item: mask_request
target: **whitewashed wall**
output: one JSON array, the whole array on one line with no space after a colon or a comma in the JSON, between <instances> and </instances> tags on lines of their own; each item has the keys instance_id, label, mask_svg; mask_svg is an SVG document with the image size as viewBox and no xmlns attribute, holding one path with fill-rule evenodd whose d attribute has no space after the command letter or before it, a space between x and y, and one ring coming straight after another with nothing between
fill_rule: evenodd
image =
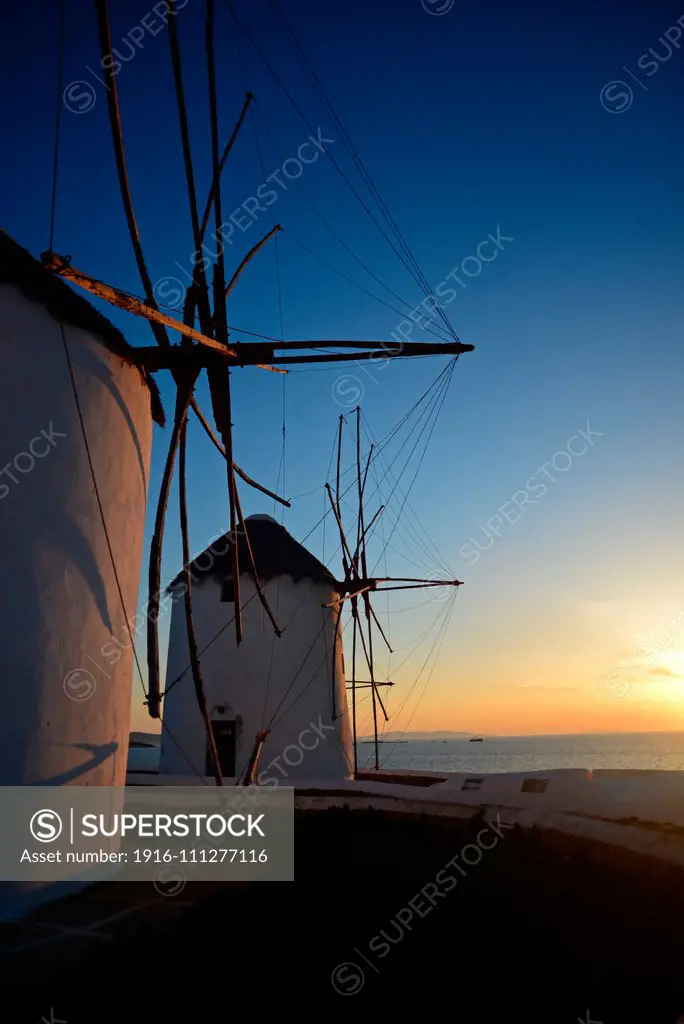
<instances>
[{"instance_id":1,"label":"whitewashed wall","mask_svg":"<svg viewBox=\"0 0 684 1024\"><path fill-rule=\"evenodd\" d=\"M540 808L550 811L582 814L617 820L633 818L643 822L669 823L684 828L684 772L661 770L607 770L560 769L556 770L498 774L455 774L434 786L427 787L426 792L440 799L447 799L466 804L486 803L515 808Z\"/></svg>"},{"instance_id":2,"label":"whitewashed wall","mask_svg":"<svg viewBox=\"0 0 684 1024\"><path fill-rule=\"evenodd\" d=\"M129 636L96 498L58 324L42 306L28 300L13 286L1 285L0 298L0 466L10 470L0 475L0 614L3 628L0 646L0 785L123 785L127 760L133 662ZM78 328L65 327L97 481L128 617L135 616L141 565L152 429L149 391L137 370Z\"/></svg>"},{"instance_id":3,"label":"whitewashed wall","mask_svg":"<svg viewBox=\"0 0 684 1024\"><path fill-rule=\"evenodd\" d=\"M263 589L284 635L275 641L271 624L256 595L252 579L242 575L243 641L237 648L233 623L224 628L234 613L234 604L220 602L220 585L208 575L193 587L193 611L207 701L212 718L235 718L238 723L236 770L238 777L250 760L256 735L276 714L276 723L263 748L259 764L261 785L289 785L296 778L344 779L351 773L351 736L341 644L337 642L333 666L336 612L321 607L334 597L329 585L284 576L265 582ZM182 776L205 772L206 730L197 705L189 662L183 598L178 595L173 602L163 719L182 752L163 731L160 773ZM331 683L334 670L337 719L332 718ZM218 705L226 709L222 716L217 710Z\"/></svg>"}]
</instances>

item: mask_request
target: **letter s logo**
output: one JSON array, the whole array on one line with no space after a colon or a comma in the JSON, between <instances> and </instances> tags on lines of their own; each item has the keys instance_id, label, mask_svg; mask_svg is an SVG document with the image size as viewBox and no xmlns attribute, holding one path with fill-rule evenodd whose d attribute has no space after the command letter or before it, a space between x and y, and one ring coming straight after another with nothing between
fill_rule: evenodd
<instances>
[{"instance_id":1,"label":"letter s logo","mask_svg":"<svg viewBox=\"0 0 684 1024\"><path fill-rule=\"evenodd\" d=\"M44 809L34 813L30 821L29 829L34 839L41 842L51 842L58 838L62 830L62 822L60 817L55 811L48 809Z\"/></svg>"}]
</instances>

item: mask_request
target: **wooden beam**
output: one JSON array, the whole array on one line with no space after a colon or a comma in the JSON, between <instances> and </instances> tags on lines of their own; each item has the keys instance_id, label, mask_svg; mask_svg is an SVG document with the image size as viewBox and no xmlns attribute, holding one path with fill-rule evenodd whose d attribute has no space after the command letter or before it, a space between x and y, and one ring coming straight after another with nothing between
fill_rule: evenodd
<instances>
[{"instance_id":1,"label":"wooden beam","mask_svg":"<svg viewBox=\"0 0 684 1024\"><path fill-rule=\"evenodd\" d=\"M235 127L221 157L218 170L218 180L215 176L212 181L204 213L200 230L200 242L202 242L206 231L218 182L225 166L228 157L232 149L245 118L250 104L254 99L253 93L247 92L246 99Z\"/></svg>"},{"instance_id":2,"label":"wooden beam","mask_svg":"<svg viewBox=\"0 0 684 1024\"><path fill-rule=\"evenodd\" d=\"M142 317L152 322L167 326L185 336L228 357L235 359L237 354L235 349L226 346L189 326L165 314L145 303L105 283L92 278L72 266L65 258L53 253L45 252L41 257L44 266L87 291L117 307Z\"/></svg>"},{"instance_id":3,"label":"wooden beam","mask_svg":"<svg viewBox=\"0 0 684 1024\"><path fill-rule=\"evenodd\" d=\"M370 605L370 612L383 640L385 643L390 653L393 653L393 650L381 624L371 604Z\"/></svg>"},{"instance_id":4,"label":"wooden beam","mask_svg":"<svg viewBox=\"0 0 684 1024\"><path fill-rule=\"evenodd\" d=\"M162 477L155 518L155 523L151 541L148 574L149 596L147 614L148 709L150 716L157 719L161 717L161 686L160 681L158 620L160 599L161 562L165 520L174 468L182 430L186 420L187 411L196 379L196 375L178 383L174 423Z\"/></svg>"},{"instance_id":5,"label":"wooden beam","mask_svg":"<svg viewBox=\"0 0 684 1024\"><path fill-rule=\"evenodd\" d=\"M241 262L232 277L226 288L225 297L227 299L245 267L257 253L270 239L273 235L282 230L281 225L275 225L265 236L250 249Z\"/></svg>"},{"instance_id":6,"label":"wooden beam","mask_svg":"<svg viewBox=\"0 0 684 1024\"><path fill-rule=\"evenodd\" d=\"M270 731L267 729L256 734L255 743L245 773L243 784L245 786L249 786L253 784L257 770L260 756L263 745Z\"/></svg>"},{"instance_id":7,"label":"wooden beam","mask_svg":"<svg viewBox=\"0 0 684 1024\"><path fill-rule=\"evenodd\" d=\"M250 540L247 524L244 518L238 492L236 485L234 491L235 495L236 513L241 535L245 537L245 545L247 549L249 564L248 569L253 578L259 599L270 620L275 632L276 636L280 638L284 632L278 626L262 588L258 573Z\"/></svg>"},{"instance_id":8,"label":"wooden beam","mask_svg":"<svg viewBox=\"0 0 684 1024\"><path fill-rule=\"evenodd\" d=\"M374 584L372 583L365 586L361 587L346 595L325 604L321 607L333 608L338 606L347 600L355 598L369 590L374 589Z\"/></svg>"},{"instance_id":9,"label":"wooden beam","mask_svg":"<svg viewBox=\"0 0 684 1024\"><path fill-rule=\"evenodd\" d=\"M424 584L438 586L460 586L464 582L456 579L452 580L410 578L388 577L375 577L377 583L391 582L395 582L399 583L403 582Z\"/></svg>"},{"instance_id":10,"label":"wooden beam","mask_svg":"<svg viewBox=\"0 0 684 1024\"><path fill-rule=\"evenodd\" d=\"M350 564L352 561L352 556L347 543L342 523L330 485L327 482L325 485L333 511L338 527L343 548Z\"/></svg>"},{"instance_id":11,"label":"wooden beam","mask_svg":"<svg viewBox=\"0 0 684 1024\"><path fill-rule=\"evenodd\" d=\"M237 513L237 498L233 454L230 368L226 365L212 367L208 372L209 385L215 419L223 444L226 455L226 463L229 505L229 528L231 537L236 537ZM240 576L238 544L231 544L231 569L235 595L235 625L237 646L241 645L242 635L242 615L240 593Z\"/></svg>"},{"instance_id":12,"label":"wooden beam","mask_svg":"<svg viewBox=\"0 0 684 1024\"><path fill-rule=\"evenodd\" d=\"M417 342L393 343L380 340L374 341L328 340L296 340L277 342L273 343L276 349L284 349L352 348L367 349L378 349L388 358L400 356L406 354L451 354L455 355L474 351L474 345L466 344L459 342Z\"/></svg>"},{"instance_id":13,"label":"wooden beam","mask_svg":"<svg viewBox=\"0 0 684 1024\"><path fill-rule=\"evenodd\" d=\"M205 726L211 763L216 785L220 787L223 783L220 762L207 701L201 670L199 653L194 621L192 601L192 579L189 567L191 559L190 553L187 507L186 460L187 402L185 402L184 418L179 441L179 492L181 536L182 540L183 580L185 586L184 603L190 662L196 698Z\"/></svg>"},{"instance_id":14,"label":"wooden beam","mask_svg":"<svg viewBox=\"0 0 684 1024\"><path fill-rule=\"evenodd\" d=\"M360 620L357 609L356 616L358 619L358 627L365 658L371 677L371 681L374 683L374 672L372 662L372 658L367 647ZM376 699L379 703L386 721L388 721L389 717L377 689L376 685L374 684L373 691L376 695Z\"/></svg>"},{"instance_id":15,"label":"wooden beam","mask_svg":"<svg viewBox=\"0 0 684 1024\"><path fill-rule=\"evenodd\" d=\"M270 346L260 343L239 343L228 349L216 342L215 347L191 344L175 345L163 350L157 346L140 346L132 349L132 360L148 372L153 373L166 369L173 373L193 368L208 368L214 364L227 364L233 366L253 366L283 375L289 373L286 369L272 366L265 362L274 353Z\"/></svg>"},{"instance_id":16,"label":"wooden beam","mask_svg":"<svg viewBox=\"0 0 684 1024\"><path fill-rule=\"evenodd\" d=\"M425 583L423 584L410 584L397 586L383 587L377 588L376 592L379 593L385 592L418 589L427 589L453 585L461 585L460 583L456 584Z\"/></svg>"},{"instance_id":17,"label":"wooden beam","mask_svg":"<svg viewBox=\"0 0 684 1024\"><path fill-rule=\"evenodd\" d=\"M397 685L393 682L389 681L381 682L383 681L376 681L375 683L369 682L364 682L352 680L352 684L353 684L358 688L369 688L374 685L378 687L383 686L391 687ZM347 689L353 689L353 686L348 686Z\"/></svg>"},{"instance_id":18,"label":"wooden beam","mask_svg":"<svg viewBox=\"0 0 684 1024\"><path fill-rule=\"evenodd\" d=\"M152 309L157 309L153 286L144 258L141 241L134 213L128 180L118 97L115 63L113 59L107 0L95 0L99 38L102 57L101 64L105 74L106 96L111 133L114 149L118 180L127 223L137 265L147 302ZM148 317L156 342L163 347L168 347L170 343L162 322Z\"/></svg>"},{"instance_id":19,"label":"wooden beam","mask_svg":"<svg viewBox=\"0 0 684 1024\"><path fill-rule=\"evenodd\" d=\"M291 507L291 503L258 483L246 474L237 464L233 463L234 469L244 482L268 496L274 500L289 508ZM225 449L213 432L208 422L201 411L195 399L190 403L192 408L212 442L223 457L225 458Z\"/></svg>"},{"instance_id":20,"label":"wooden beam","mask_svg":"<svg viewBox=\"0 0 684 1024\"><path fill-rule=\"evenodd\" d=\"M458 354L474 350L474 346L459 346L460 351L454 353L454 346L448 345L433 346L426 343L422 348L428 351L421 351L414 348L410 350L396 353L390 353L382 349L375 351L367 352L320 354L308 356L282 356L275 355L273 361L279 364L321 363L328 362L375 360L417 356ZM275 348L279 347L276 343Z\"/></svg>"}]
</instances>

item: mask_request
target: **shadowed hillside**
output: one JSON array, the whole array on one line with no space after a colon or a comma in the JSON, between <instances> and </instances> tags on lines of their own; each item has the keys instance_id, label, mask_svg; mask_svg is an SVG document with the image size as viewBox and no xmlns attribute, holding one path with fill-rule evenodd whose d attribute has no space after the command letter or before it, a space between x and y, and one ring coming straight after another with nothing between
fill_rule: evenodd
<instances>
[{"instance_id":1,"label":"shadowed hillside","mask_svg":"<svg viewBox=\"0 0 684 1024\"><path fill-rule=\"evenodd\" d=\"M256 1010L276 1008L288 1014L324 1006L336 1013L367 1014L376 1003L392 1010L400 1002L446 997L461 1013L450 1020L537 1020L573 1024L591 1008L591 1020L619 1024L635 1019L650 1024L673 1024L684 1007L684 886L681 872L654 861L554 833L499 828L499 839L484 821L397 820L378 812L341 811L297 815L296 883L249 885L189 885L177 896L157 895L151 884L136 883L138 899L155 901L145 923L124 923L115 940L94 945L85 962L58 967L52 954L44 971L35 953L4 973L5 986L28 996L36 1021L53 1006L55 1015L73 1024L119 1020L228 1020L236 991ZM431 901L425 895L444 888L444 867L456 856L459 867L445 868L457 883ZM185 900L200 901L185 911L179 906ZM49 980L50 963L58 975Z\"/></svg>"}]
</instances>

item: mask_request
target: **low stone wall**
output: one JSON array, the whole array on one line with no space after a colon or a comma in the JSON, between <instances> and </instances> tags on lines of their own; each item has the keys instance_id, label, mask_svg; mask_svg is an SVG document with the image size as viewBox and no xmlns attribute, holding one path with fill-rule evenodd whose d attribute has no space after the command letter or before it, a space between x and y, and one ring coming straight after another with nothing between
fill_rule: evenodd
<instances>
[{"instance_id":1,"label":"low stone wall","mask_svg":"<svg viewBox=\"0 0 684 1024\"><path fill-rule=\"evenodd\" d=\"M684 772L649 770L555 770L497 775L456 774L430 788L431 794L448 793L452 798L458 793L458 802L479 804L488 803L524 809L530 808L608 818L616 821L628 819L684 827Z\"/></svg>"}]
</instances>

